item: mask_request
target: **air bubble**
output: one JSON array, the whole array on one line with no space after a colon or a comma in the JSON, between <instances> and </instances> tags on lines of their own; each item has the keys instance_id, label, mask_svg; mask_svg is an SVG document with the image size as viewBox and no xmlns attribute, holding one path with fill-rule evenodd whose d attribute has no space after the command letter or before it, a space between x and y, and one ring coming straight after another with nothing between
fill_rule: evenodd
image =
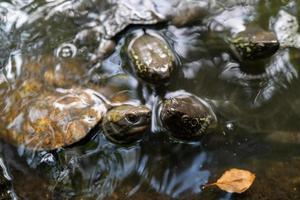
<instances>
[{"instance_id":1,"label":"air bubble","mask_svg":"<svg viewBox=\"0 0 300 200\"><path fill-rule=\"evenodd\" d=\"M70 43L64 43L62 44L57 48L56 52L56 56L59 58L71 58L76 56L77 54L77 49L75 45Z\"/></svg>"}]
</instances>

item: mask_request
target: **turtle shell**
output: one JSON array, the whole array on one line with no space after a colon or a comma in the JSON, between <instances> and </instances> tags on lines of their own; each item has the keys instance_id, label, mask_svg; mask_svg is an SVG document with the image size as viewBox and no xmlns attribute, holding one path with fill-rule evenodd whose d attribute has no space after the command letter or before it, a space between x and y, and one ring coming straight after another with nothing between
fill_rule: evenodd
<instances>
[{"instance_id":1,"label":"turtle shell","mask_svg":"<svg viewBox=\"0 0 300 200\"><path fill-rule=\"evenodd\" d=\"M169 81L176 65L176 58L169 45L163 37L156 33L152 31L145 32L140 32L135 34L135 37L131 38L130 43L129 41L125 52L126 55L129 54L130 63L137 76L143 80L151 84L157 85L158 84L165 83Z\"/></svg>"},{"instance_id":2,"label":"turtle shell","mask_svg":"<svg viewBox=\"0 0 300 200\"><path fill-rule=\"evenodd\" d=\"M106 104L101 96L101 95L90 89L73 88L71 89L57 89L53 91L47 91L33 98L22 98L15 102L13 106L5 113L0 126L3 131L1 131L1 137L16 145L23 145L27 148L37 150L47 150L56 149L60 147L67 146L77 142L88 134L91 129L99 123L106 112Z\"/></svg>"}]
</instances>

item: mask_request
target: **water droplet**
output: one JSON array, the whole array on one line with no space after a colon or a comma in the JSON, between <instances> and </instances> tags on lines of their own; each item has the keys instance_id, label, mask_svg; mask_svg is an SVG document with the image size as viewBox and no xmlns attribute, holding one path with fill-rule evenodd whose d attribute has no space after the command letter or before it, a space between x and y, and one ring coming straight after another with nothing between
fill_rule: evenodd
<instances>
[{"instance_id":1,"label":"water droplet","mask_svg":"<svg viewBox=\"0 0 300 200\"><path fill-rule=\"evenodd\" d=\"M76 46L70 43L65 43L61 44L57 49L56 52L56 56L59 58L71 58L76 56L77 54L77 50Z\"/></svg>"}]
</instances>

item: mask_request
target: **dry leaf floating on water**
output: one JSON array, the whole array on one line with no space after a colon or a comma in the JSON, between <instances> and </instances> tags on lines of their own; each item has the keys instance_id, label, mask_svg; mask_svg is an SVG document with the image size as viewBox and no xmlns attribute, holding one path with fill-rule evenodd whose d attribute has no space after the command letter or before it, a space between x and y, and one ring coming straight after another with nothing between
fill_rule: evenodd
<instances>
[{"instance_id":1,"label":"dry leaf floating on water","mask_svg":"<svg viewBox=\"0 0 300 200\"><path fill-rule=\"evenodd\" d=\"M240 169L232 168L232 169L225 171L225 173L214 183L205 185L204 188L215 185L219 187L221 189L227 192L232 193L242 193L249 189L250 187L253 183L255 179L255 174L249 171Z\"/></svg>"}]
</instances>

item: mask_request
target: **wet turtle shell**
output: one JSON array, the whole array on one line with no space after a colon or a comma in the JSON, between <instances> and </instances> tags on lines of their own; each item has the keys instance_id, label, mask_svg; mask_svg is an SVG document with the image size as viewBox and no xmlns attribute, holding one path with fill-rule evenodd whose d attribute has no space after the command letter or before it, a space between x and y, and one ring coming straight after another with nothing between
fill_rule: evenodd
<instances>
[{"instance_id":1,"label":"wet turtle shell","mask_svg":"<svg viewBox=\"0 0 300 200\"><path fill-rule=\"evenodd\" d=\"M177 64L176 59L175 53L170 49L172 49L165 39L157 33L153 31L144 31L136 32L132 35L128 37L123 52L125 60L129 60L129 64L133 70L137 77L151 84L157 85L167 83L170 79L175 68Z\"/></svg>"},{"instance_id":2,"label":"wet turtle shell","mask_svg":"<svg viewBox=\"0 0 300 200\"><path fill-rule=\"evenodd\" d=\"M279 48L280 45L278 40L276 34L270 31L265 31L262 29L255 27L247 27L246 30L239 33L231 39L229 39L229 41L231 48L233 52L239 60L255 60L269 57L276 53Z\"/></svg>"},{"instance_id":3,"label":"wet turtle shell","mask_svg":"<svg viewBox=\"0 0 300 200\"><path fill-rule=\"evenodd\" d=\"M248 25L244 30L235 34L231 34L224 32L219 33L217 32L210 32L206 34L205 39L206 44L208 49L220 52L228 52L232 55L234 59L242 63L253 62L269 58L273 55L277 53L280 47L280 43L277 37L275 32L271 31L268 31L256 26Z\"/></svg>"},{"instance_id":4,"label":"wet turtle shell","mask_svg":"<svg viewBox=\"0 0 300 200\"><path fill-rule=\"evenodd\" d=\"M176 139L188 141L201 139L205 133L207 133L211 130L216 127L217 118L214 112L211 107L206 101L195 96L189 93L182 91L176 91L178 92L169 93L160 105L159 114L162 126L167 129L172 137Z\"/></svg>"},{"instance_id":5,"label":"wet turtle shell","mask_svg":"<svg viewBox=\"0 0 300 200\"><path fill-rule=\"evenodd\" d=\"M87 134L103 117L107 109L104 103L93 90L76 88L72 89L58 89L55 91L46 92L32 98L22 99L6 114L2 123L6 125L6 128L2 137L18 145L24 145L28 148L35 149L54 149L72 144L78 141L87 135Z\"/></svg>"}]
</instances>

